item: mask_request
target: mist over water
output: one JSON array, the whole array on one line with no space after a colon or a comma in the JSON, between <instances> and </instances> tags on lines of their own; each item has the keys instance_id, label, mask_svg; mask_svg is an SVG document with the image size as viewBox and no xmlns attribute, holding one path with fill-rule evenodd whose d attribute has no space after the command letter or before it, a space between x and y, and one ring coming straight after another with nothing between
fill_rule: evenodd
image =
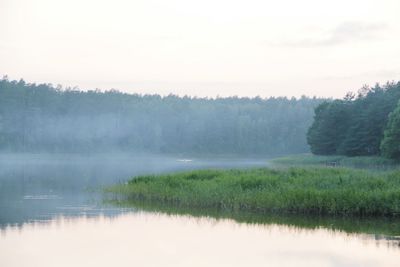
<instances>
[{"instance_id":1,"label":"mist over water","mask_svg":"<svg viewBox=\"0 0 400 267\"><path fill-rule=\"evenodd\" d=\"M49 220L58 216L96 216L100 214L114 214L119 213L120 209L103 205L101 191L104 186L126 181L136 175L178 171L183 170L205 168L234 168L258 166L267 166L267 159L209 159L187 158L147 154L133 155L135 154L112 153L109 154L0 154L0 228L9 225L20 225L27 222Z\"/></svg>"},{"instance_id":2,"label":"mist over water","mask_svg":"<svg viewBox=\"0 0 400 267\"><path fill-rule=\"evenodd\" d=\"M373 220L362 218L358 220L293 216L280 218L263 214L231 214L218 210L204 212L192 210L174 210L136 205L126 206L111 205L102 192L105 186L125 182L137 175L166 173L193 169L268 167L268 157L309 151L306 141L306 132L312 121L313 109L323 99L311 98L225 98L209 99L130 95L112 91L103 93L95 91L82 92L73 90L61 91L49 85L34 85L2 79L0 83L0 186L0 251L5 253L6 257L0 257L1 266L103 266L117 265L192 266L263 266L267 264L287 266L341 266L350 264L356 266L395 266L400 252L399 228L395 219L377 218Z\"/></svg>"},{"instance_id":3,"label":"mist over water","mask_svg":"<svg viewBox=\"0 0 400 267\"><path fill-rule=\"evenodd\" d=\"M312 122L314 109L324 99L305 97L300 98L272 97L263 99L259 97L253 98L230 97L217 99L152 95L125 94L114 90L105 92L95 91L80 91L76 89L62 90L47 84L29 84L24 81L10 81L6 78L0 80L0 151L38 153L42 152L55 153L107 153L111 152L142 153L232 155L278 155L292 153L303 153L309 151L305 136L308 128Z\"/></svg>"},{"instance_id":4,"label":"mist over water","mask_svg":"<svg viewBox=\"0 0 400 267\"><path fill-rule=\"evenodd\" d=\"M116 0L0 0L0 267L122 267L129 266L213 267L296 266L303 267L400 266L400 59L400 0L341 0L331 1L305 0L206 1ZM212 169L240 169L220 171Z\"/></svg>"}]
</instances>

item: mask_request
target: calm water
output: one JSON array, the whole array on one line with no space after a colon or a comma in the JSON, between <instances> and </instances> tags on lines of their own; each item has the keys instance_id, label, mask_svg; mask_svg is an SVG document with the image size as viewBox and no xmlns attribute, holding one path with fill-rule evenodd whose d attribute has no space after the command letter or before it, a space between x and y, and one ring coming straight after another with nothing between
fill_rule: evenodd
<instances>
[{"instance_id":1,"label":"calm water","mask_svg":"<svg viewBox=\"0 0 400 267\"><path fill-rule=\"evenodd\" d=\"M188 161L183 159L148 156L137 157L122 155L85 156L1 155L0 160L0 266L191 266L399 266L400 256L398 222L362 222L358 227L356 223L345 224L334 222L339 227L330 227L331 221L315 221L313 225L297 220L268 220L264 223L245 223L252 220L217 219L184 215L167 215L163 213L147 212L135 209L123 209L103 204L102 197L98 190L102 186L127 180L130 176L148 173L156 173L207 167L220 168L266 166L266 160L198 160Z\"/></svg>"}]
</instances>

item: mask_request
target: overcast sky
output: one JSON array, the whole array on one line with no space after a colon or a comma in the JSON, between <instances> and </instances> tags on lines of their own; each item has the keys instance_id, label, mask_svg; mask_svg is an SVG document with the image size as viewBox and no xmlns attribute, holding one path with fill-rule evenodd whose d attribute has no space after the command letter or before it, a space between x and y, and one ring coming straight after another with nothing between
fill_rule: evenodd
<instances>
[{"instance_id":1,"label":"overcast sky","mask_svg":"<svg viewBox=\"0 0 400 267\"><path fill-rule=\"evenodd\" d=\"M297 96L306 95L310 96L341 97L349 90L357 91L363 84L384 83L389 80L400 80L400 0L337 0L333 1L309 0L146 0L0 0L0 75L8 75L10 79L24 79L29 82L46 82L68 86L77 86L83 89L108 89L113 88L128 92L210 96Z\"/></svg>"}]
</instances>

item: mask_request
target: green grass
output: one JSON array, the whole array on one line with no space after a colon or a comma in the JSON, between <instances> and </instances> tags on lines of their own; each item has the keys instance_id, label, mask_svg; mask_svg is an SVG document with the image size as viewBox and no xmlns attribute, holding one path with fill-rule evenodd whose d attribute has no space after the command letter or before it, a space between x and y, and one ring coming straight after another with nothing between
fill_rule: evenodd
<instances>
[{"instance_id":1,"label":"green grass","mask_svg":"<svg viewBox=\"0 0 400 267\"><path fill-rule=\"evenodd\" d=\"M364 168L382 170L391 169L399 167L399 163L393 160L377 156L359 156L355 157L339 156L320 156L309 154L301 154L299 155L295 155L273 159L271 162L280 165L290 165L294 166L309 165L330 165L334 162L338 164L339 166L350 167Z\"/></svg>"},{"instance_id":2,"label":"green grass","mask_svg":"<svg viewBox=\"0 0 400 267\"><path fill-rule=\"evenodd\" d=\"M225 170L203 170L153 176L143 176L135 177L127 183L109 187L106 191L129 202L141 201L148 203L161 203L176 207L199 208L212 208L220 210L265 213L307 214L351 216L400 216L400 171L375 173L364 170L360 170L340 168L322 168L310 167L307 168L269 169Z\"/></svg>"}]
</instances>

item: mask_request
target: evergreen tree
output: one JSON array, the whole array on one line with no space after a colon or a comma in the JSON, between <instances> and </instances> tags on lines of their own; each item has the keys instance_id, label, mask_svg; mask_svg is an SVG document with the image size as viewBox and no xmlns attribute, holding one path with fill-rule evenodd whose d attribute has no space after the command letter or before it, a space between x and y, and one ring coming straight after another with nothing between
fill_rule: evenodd
<instances>
[{"instance_id":1,"label":"evergreen tree","mask_svg":"<svg viewBox=\"0 0 400 267\"><path fill-rule=\"evenodd\" d=\"M0 150L35 152L104 152L111 151L168 153L213 154L258 154L271 155L309 152L305 137L307 130L311 124L314 109L323 99L303 97L299 99L282 97L276 98L245 98L233 97L210 99L205 98L151 95L126 94L113 90L103 92L97 91L81 91L76 88L63 89L59 86L55 87L49 84L30 84L23 81L10 81L5 78L0 81Z\"/></svg>"},{"instance_id":2,"label":"evergreen tree","mask_svg":"<svg viewBox=\"0 0 400 267\"><path fill-rule=\"evenodd\" d=\"M382 141L381 146L382 155L389 158L396 159L400 159L400 100L395 110L391 113L389 117L389 121L386 129L384 133L384 137Z\"/></svg>"},{"instance_id":3,"label":"evergreen tree","mask_svg":"<svg viewBox=\"0 0 400 267\"><path fill-rule=\"evenodd\" d=\"M315 114L314 121L307 134L307 141L310 146L312 153L320 155L328 155L337 154L339 146L343 141L345 137L349 116L349 110L347 101L337 100L336 101L323 103L315 109Z\"/></svg>"},{"instance_id":4,"label":"evergreen tree","mask_svg":"<svg viewBox=\"0 0 400 267\"><path fill-rule=\"evenodd\" d=\"M347 94L344 100L338 100L321 104L315 111L314 121L308 132L307 139L313 153L326 155L337 154L350 156L369 155L380 155L380 146L388 119L388 114L393 111L400 98L400 83L388 83L382 87L378 85L372 88L365 86L360 90L357 99L351 94Z\"/></svg>"}]
</instances>

